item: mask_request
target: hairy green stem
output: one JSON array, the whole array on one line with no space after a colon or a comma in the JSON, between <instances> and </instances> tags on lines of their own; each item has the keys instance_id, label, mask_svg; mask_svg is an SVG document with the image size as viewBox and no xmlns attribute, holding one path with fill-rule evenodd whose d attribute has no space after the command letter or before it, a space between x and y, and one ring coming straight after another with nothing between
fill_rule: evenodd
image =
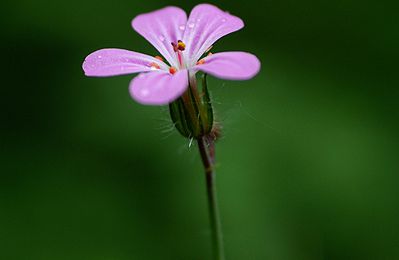
<instances>
[{"instance_id":1,"label":"hairy green stem","mask_svg":"<svg viewBox=\"0 0 399 260\"><path fill-rule=\"evenodd\" d=\"M214 161L214 140L209 138L204 137L200 137L198 140L198 145L205 171L208 200L210 221L211 225L212 233L212 244L214 256L214 260L225 260L224 251L222 231L219 211L217 199L215 178Z\"/></svg>"}]
</instances>

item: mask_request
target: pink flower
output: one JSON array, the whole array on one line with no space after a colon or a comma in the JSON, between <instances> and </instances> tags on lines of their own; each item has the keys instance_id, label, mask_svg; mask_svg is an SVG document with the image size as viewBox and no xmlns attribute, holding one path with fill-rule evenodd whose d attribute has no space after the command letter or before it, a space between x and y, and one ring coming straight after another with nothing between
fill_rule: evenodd
<instances>
[{"instance_id":1,"label":"pink flower","mask_svg":"<svg viewBox=\"0 0 399 260\"><path fill-rule=\"evenodd\" d=\"M139 103L151 105L164 105L172 102L185 92L189 84L189 80L195 78L196 71L202 71L220 78L232 80L244 80L249 79L256 75L260 68L260 62L254 55L244 52L222 52L210 55L211 53L202 58L217 40L228 34L243 28L244 24L241 19L221 10L215 6L208 4L201 4L194 7L188 19L186 13L178 7L168 7L155 11L137 16L132 22L133 28L156 48L168 63L164 62L162 58L158 56L153 57L148 55L121 49L102 49L94 52L87 56L83 64L84 75L99 77L111 76L135 73L141 73L131 81L129 89L132 97Z\"/></svg>"}]
</instances>

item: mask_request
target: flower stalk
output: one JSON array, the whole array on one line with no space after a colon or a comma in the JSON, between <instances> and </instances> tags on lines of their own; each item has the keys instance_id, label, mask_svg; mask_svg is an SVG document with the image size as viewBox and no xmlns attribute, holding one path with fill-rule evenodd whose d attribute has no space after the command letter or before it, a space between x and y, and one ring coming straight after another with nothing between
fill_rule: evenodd
<instances>
[{"instance_id":1,"label":"flower stalk","mask_svg":"<svg viewBox=\"0 0 399 260\"><path fill-rule=\"evenodd\" d=\"M187 91L177 100L169 105L172 120L175 126L182 135L187 138L193 138L197 140L199 150L205 171L207 192L209 211L210 222L212 233L212 243L214 260L224 260L224 252L222 232L220 217L217 199L215 177L215 142L219 134L218 126L214 124L213 108L207 85L207 74L203 73L201 81L202 85L200 89L197 85L197 80L195 75L190 76L190 84Z\"/></svg>"},{"instance_id":2,"label":"flower stalk","mask_svg":"<svg viewBox=\"0 0 399 260\"><path fill-rule=\"evenodd\" d=\"M210 222L212 231L212 245L214 253L214 260L224 260L225 258L224 252L223 237L220 216L218 205L216 187L216 176L214 164L215 159L214 156L214 142L213 138L207 138L203 137L197 140L200 153L201 157L205 170L207 191L209 211Z\"/></svg>"}]
</instances>

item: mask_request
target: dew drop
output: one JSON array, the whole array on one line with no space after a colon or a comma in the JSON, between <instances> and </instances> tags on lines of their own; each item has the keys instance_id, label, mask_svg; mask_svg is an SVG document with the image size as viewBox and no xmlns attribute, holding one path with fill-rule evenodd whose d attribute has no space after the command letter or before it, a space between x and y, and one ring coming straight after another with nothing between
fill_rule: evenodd
<instances>
[{"instance_id":1,"label":"dew drop","mask_svg":"<svg viewBox=\"0 0 399 260\"><path fill-rule=\"evenodd\" d=\"M165 42L165 37L162 35L160 35L159 38L159 40L163 42L164 40Z\"/></svg>"},{"instance_id":2,"label":"dew drop","mask_svg":"<svg viewBox=\"0 0 399 260\"><path fill-rule=\"evenodd\" d=\"M190 29L194 28L195 24L196 23L189 23L188 26Z\"/></svg>"},{"instance_id":3,"label":"dew drop","mask_svg":"<svg viewBox=\"0 0 399 260\"><path fill-rule=\"evenodd\" d=\"M223 23L227 21L226 20L225 18L221 18L223 19L221 20Z\"/></svg>"},{"instance_id":4,"label":"dew drop","mask_svg":"<svg viewBox=\"0 0 399 260\"><path fill-rule=\"evenodd\" d=\"M185 31L185 25L181 25L180 24L179 29L183 31L184 29Z\"/></svg>"},{"instance_id":5,"label":"dew drop","mask_svg":"<svg viewBox=\"0 0 399 260\"><path fill-rule=\"evenodd\" d=\"M198 17L197 22L200 22L202 20L199 18Z\"/></svg>"},{"instance_id":6,"label":"dew drop","mask_svg":"<svg viewBox=\"0 0 399 260\"><path fill-rule=\"evenodd\" d=\"M98 59L101 59L103 57L100 55L98 55Z\"/></svg>"}]
</instances>

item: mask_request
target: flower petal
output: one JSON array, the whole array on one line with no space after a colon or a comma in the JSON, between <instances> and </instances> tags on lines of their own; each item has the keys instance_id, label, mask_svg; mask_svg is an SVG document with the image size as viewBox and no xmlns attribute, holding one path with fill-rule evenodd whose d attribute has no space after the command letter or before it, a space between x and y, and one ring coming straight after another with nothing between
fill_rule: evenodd
<instances>
[{"instance_id":1,"label":"flower petal","mask_svg":"<svg viewBox=\"0 0 399 260\"><path fill-rule=\"evenodd\" d=\"M167 70L168 66L163 62L148 55L121 49L102 49L94 52L87 56L82 66L86 76L95 76L100 77L120 75L141 72L150 71L156 69L152 64L158 65L160 69Z\"/></svg>"},{"instance_id":2,"label":"flower petal","mask_svg":"<svg viewBox=\"0 0 399 260\"><path fill-rule=\"evenodd\" d=\"M234 80L245 80L249 79L253 77L259 72L260 68L260 62L256 56L252 54L244 52L221 52L208 56L203 59L204 63L205 64L197 65L192 69L196 70L200 70L220 78Z\"/></svg>"},{"instance_id":3,"label":"flower petal","mask_svg":"<svg viewBox=\"0 0 399 260\"><path fill-rule=\"evenodd\" d=\"M187 19L185 11L177 7L170 6L152 12L139 15L132 20L132 27L155 47L165 58L169 63L172 66L178 67L178 62L171 43L182 39Z\"/></svg>"},{"instance_id":4,"label":"flower petal","mask_svg":"<svg viewBox=\"0 0 399 260\"><path fill-rule=\"evenodd\" d=\"M208 4L201 4L194 7L190 14L185 32L184 31L183 42L187 45L185 53L184 51L185 58L191 65L195 65L195 63L208 48L212 46L212 44L222 37L244 27L243 21L239 18L221 10L215 6Z\"/></svg>"},{"instance_id":5,"label":"flower petal","mask_svg":"<svg viewBox=\"0 0 399 260\"><path fill-rule=\"evenodd\" d=\"M138 102L142 104L153 105L164 105L168 104L176 99L184 93L188 86L188 70L181 70L173 75L169 73L160 71L147 73L141 73L131 81L129 89L131 96Z\"/></svg>"}]
</instances>

